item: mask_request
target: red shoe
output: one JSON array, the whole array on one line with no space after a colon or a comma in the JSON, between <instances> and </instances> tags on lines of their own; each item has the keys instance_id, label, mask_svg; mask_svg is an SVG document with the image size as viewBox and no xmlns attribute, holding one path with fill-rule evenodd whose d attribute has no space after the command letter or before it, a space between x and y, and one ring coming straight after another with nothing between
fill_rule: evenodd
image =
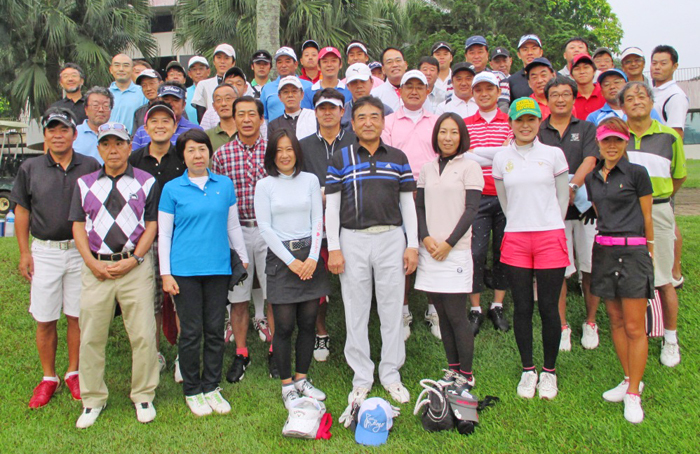
<instances>
[{"instance_id":1,"label":"red shoe","mask_svg":"<svg viewBox=\"0 0 700 454\"><path fill-rule=\"evenodd\" d=\"M29 406L31 408L39 408L45 406L50 400L60 386L60 381L56 381L42 380L38 386L34 389L32 398L30 399Z\"/></svg>"},{"instance_id":2,"label":"red shoe","mask_svg":"<svg viewBox=\"0 0 700 454\"><path fill-rule=\"evenodd\" d=\"M65 383L69 389L72 397L75 400L81 400L79 380L79 374L74 374L63 379Z\"/></svg>"}]
</instances>

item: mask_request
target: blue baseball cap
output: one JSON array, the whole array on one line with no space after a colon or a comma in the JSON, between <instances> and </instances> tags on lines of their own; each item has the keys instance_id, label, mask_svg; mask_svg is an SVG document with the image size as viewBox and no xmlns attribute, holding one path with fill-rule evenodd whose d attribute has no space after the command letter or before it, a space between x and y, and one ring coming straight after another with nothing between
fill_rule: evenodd
<instances>
[{"instance_id":1,"label":"blue baseball cap","mask_svg":"<svg viewBox=\"0 0 700 454\"><path fill-rule=\"evenodd\" d=\"M174 96L180 99L184 100L187 96L186 91L180 87L173 85L164 84L159 86L157 94L160 98L161 97L168 95Z\"/></svg>"},{"instance_id":2,"label":"blue baseball cap","mask_svg":"<svg viewBox=\"0 0 700 454\"><path fill-rule=\"evenodd\" d=\"M474 45L481 45L487 47L488 47L487 41L486 40L483 36L479 35L475 35L468 38L465 43L465 51L469 49L469 47L473 46Z\"/></svg>"},{"instance_id":3,"label":"blue baseball cap","mask_svg":"<svg viewBox=\"0 0 700 454\"><path fill-rule=\"evenodd\" d=\"M372 397L364 401L359 410L358 415L358 421L355 432L355 441L360 444L370 446L378 446L386 443L389 432L393 425L393 412L390 406L386 400L376 397Z\"/></svg>"},{"instance_id":4,"label":"blue baseball cap","mask_svg":"<svg viewBox=\"0 0 700 454\"><path fill-rule=\"evenodd\" d=\"M616 68L612 68L601 73L598 78L597 80L598 84L602 84L603 80L607 77L611 75L616 75L621 77L626 81L624 82L628 82L628 79L625 73L621 70Z\"/></svg>"}]
</instances>

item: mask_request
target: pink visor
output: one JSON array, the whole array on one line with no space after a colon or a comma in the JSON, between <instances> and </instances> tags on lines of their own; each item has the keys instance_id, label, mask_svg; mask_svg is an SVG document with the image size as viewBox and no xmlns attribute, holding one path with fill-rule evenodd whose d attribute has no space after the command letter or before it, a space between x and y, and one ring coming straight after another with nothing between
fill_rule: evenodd
<instances>
[{"instance_id":1,"label":"pink visor","mask_svg":"<svg viewBox=\"0 0 700 454\"><path fill-rule=\"evenodd\" d=\"M599 142L603 140L608 137L612 136L617 137L626 141L630 141L630 136L620 132L613 130L604 124L603 126L597 127L596 138Z\"/></svg>"}]
</instances>

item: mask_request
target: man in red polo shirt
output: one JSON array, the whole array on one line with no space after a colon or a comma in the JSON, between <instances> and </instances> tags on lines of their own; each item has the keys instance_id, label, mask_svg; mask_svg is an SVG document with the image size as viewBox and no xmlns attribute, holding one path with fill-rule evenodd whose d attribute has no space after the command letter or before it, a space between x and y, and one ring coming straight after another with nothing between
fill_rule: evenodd
<instances>
[{"instance_id":1,"label":"man in red polo shirt","mask_svg":"<svg viewBox=\"0 0 700 454\"><path fill-rule=\"evenodd\" d=\"M572 62L570 70L572 77L577 84L578 92L574 106L574 116L584 121L589 114L603 107L605 103L605 99L602 95L600 86L594 80L597 68L591 56L586 53L582 53L575 56Z\"/></svg>"}]
</instances>

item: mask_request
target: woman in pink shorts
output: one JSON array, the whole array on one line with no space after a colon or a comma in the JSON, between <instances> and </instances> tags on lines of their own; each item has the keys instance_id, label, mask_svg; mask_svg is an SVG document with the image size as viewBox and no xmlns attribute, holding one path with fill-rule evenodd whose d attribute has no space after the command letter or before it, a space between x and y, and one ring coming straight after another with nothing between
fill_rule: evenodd
<instances>
[{"instance_id":1,"label":"woman in pink shorts","mask_svg":"<svg viewBox=\"0 0 700 454\"><path fill-rule=\"evenodd\" d=\"M541 119L540 107L532 98L518 98L510 105L509 120L515 139L494 156L493 173L499 199L506 217L505 235L501 248L501 261L505 267L514 302L514 331L524 370L517 388L518 396L531 399L538 390L540 398L553 399L558 393L555 365L560 342L560 322L558 312L558 300L566 266L569 264L563 220L567 210L569 197L567 161L561 149L542 144L537 138ZM539 313L541 317L544 361L539 380L533 361L533 346L532 319L534 307L533 277L536 277Z\"/></svg>"}]
</instances>

